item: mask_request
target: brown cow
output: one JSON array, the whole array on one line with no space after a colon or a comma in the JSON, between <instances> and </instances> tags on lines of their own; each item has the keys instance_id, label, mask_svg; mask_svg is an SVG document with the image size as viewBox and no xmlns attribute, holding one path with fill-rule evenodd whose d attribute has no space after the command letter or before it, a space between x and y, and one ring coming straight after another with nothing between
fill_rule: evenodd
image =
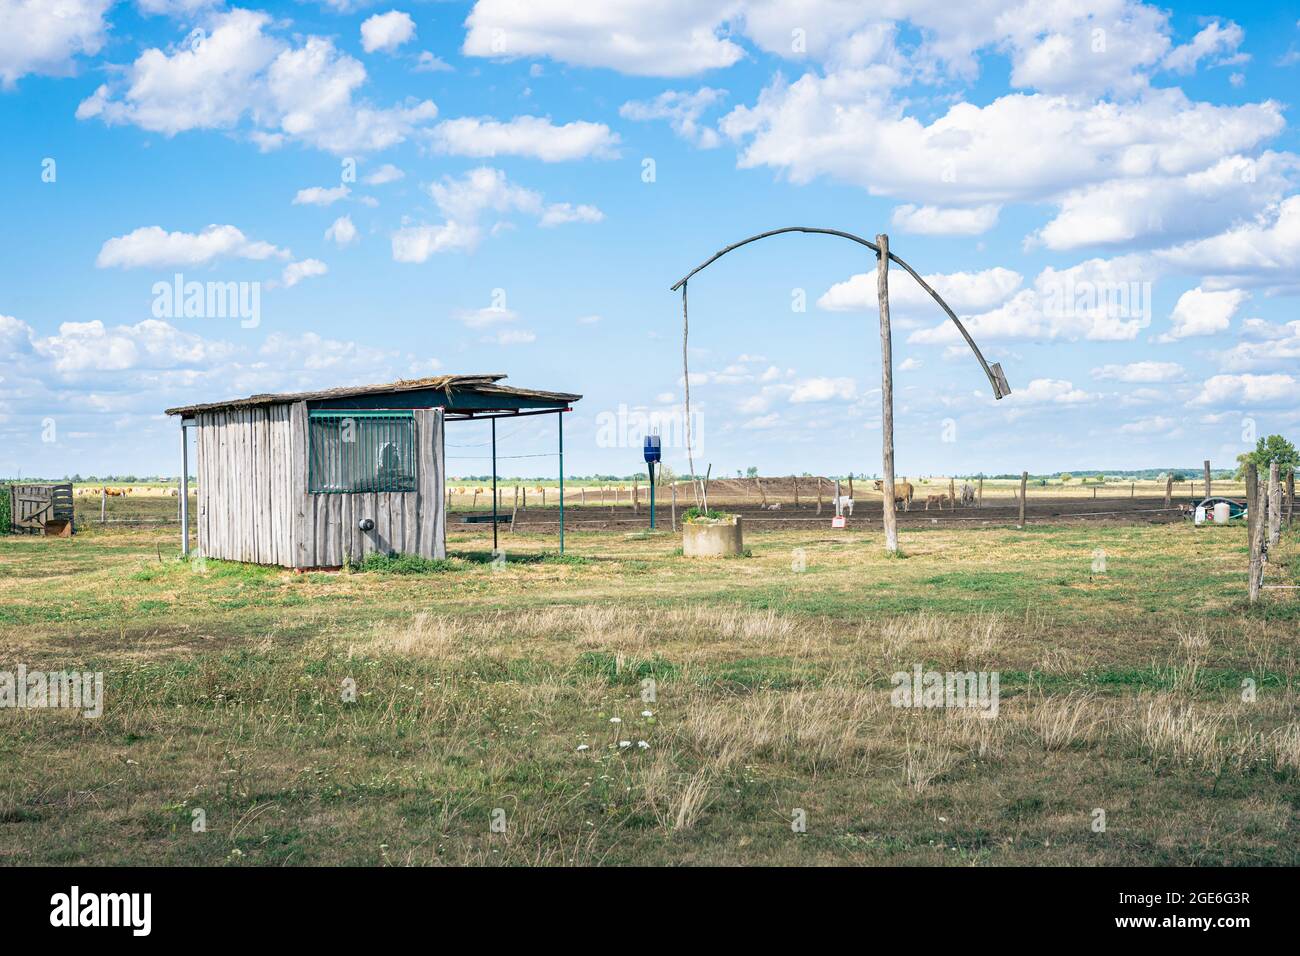
<instances>
[{"instance_id":1,"label":"brown cow","mask_svg":"<svg viewBox=\"0 0 1300 956\"><path fill-rule=\"evenodd\" d=\"M931 504L937 504L940 511L944 510L944 506L948 501L948 495L942 493L927 495L926 499L925 510L929 510Z\"/></svg>"},{"instance_id":2,"label":"brown cow","mask_svg":"<svg viewBox=\"0 0 1300 956\"><path fill-rule=\"evenodd\" d=\"M898 502L902 501L904 505L904 510L910 511L910 507L914 494L914 489L911 483L906 481L895 482L894 489L895 509L897 509ZM883 493L883 480L875 480L874 485L877 492Z\"/></svg>"}]
</instances>

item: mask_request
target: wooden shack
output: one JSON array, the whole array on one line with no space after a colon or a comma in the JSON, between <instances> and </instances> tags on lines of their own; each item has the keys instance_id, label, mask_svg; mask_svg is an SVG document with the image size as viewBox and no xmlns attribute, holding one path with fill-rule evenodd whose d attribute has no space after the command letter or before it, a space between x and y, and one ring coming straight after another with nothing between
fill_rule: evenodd
<instances>
[{"instance_id":1,"label":"wooden shack","mask_svg":"<svg viewBox=\"0 0 1300 956\"><path fill-rule=\"evenodd\" d=\"M515 388L500 384L503 374L442 376L384 384L290 394L263 394L241 399L171 408L166 414L181 416L183 442L181 503L187 503L189 430L195 432L198 549L205 557L297 568L333 568L359 561L372 552L445 558L445 427L450 421L565 412L580 395ZM183 530L184 551L189 549L188 529Z\"/></svg>"}]
</instances>

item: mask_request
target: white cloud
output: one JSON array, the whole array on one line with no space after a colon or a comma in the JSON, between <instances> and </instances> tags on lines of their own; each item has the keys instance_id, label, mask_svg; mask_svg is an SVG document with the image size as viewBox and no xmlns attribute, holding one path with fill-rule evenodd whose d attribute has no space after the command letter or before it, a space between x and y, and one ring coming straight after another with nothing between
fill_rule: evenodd
<instances>
[{"instance_id":1,"label":"white cloud","mask_svg":"<svg viewBox=\"0 0 1300 956\"><path fill-rule=\"evenodd\" d=\"M299 205L307 205L328 206L349 196L351 191L347 185L340 185L335 187L312 187L300 189L293 199L292 204Z\"/></svg>"},{"instance_id":2,"label":"white cloud","mask_svg":"<svg viewBox=\"0 0 1300 956\"><path fill-rule=\"evenodd\" d=\"M430 51L422 51L418 57L416 66L412 69L416 72L449 72L454 71L454 67Z\"/></svg>"},{"instance_id":3,"label":"white cloud","mask_svg":"<svg viewBox=\"0 0 1300 956\"><path fill-rule=\"evenodd\" d=\"M1196 405L1233 406L1288 404L1294 405L1300 383L1289 374L1217 374L1205 381L1200 392L1191 402Z\"/></svg>"},{"instance_id":4,"label":"white cloud","mask_svg":"<svg viewBox=\"0 0 1300 956\"><path fill-rule=\"evenodd\" d=\"M1186 373L1182 366L1173 362L1140 361L1126 364L1108 364L1092 370L1092 376L1096 379L1132 383L1158 383L1178 381L1184 378Z\"/></svg>"},{"instance_id":5,"label":"white cloud","mask_svg":"<svg viewBox=\"0 0 1300 956\"><path fill-rule=\"evenodd\" d=\"M801 403L823 402L835 400L840 401L852 401L857 395L856 383L850 378L813 377L796 383L790 393L789 401L796 404Z\"/></svg>"},{"instance_id":6,"label":"white cloud","mask_svg":"<svg viewBox=\"0 0 1300 956\"><path fill-rule=\"evenodd\" d=\"M183 332L162 321L151 319L129 326L108 327L100 320L61 323L58 334L42 338L32 335L32 347L35 353L48 361L53 372L62 377L89 372L117 372L146 369L153 370L174 368L183 365L216 361L229 355L233 348L223 343L210 342L195 334Z\"/></svg>"},{"instance_id":7,"label":"white cloud","mask_svg":"<svg viewBox=\"0 0 1300 956\"><path fill-rule=\"evenodd\" d=\"M1229 21L1225 23L1216 20L1209 24L1193 37L1189 43L1176 47L1167 54L1163 62L1164 68L1180 73L1191 73L1203 58L1218 57L1217 65L1244 62L1243 58L1235 54L1244 39L1244 31L1236 23Z\"/></svg>"},{"instance_id":8,"label":"white cloud","mask_svg":"<svg viewBox=\"0 0 1300 956\"><path fill-rule=\"evenodd\" d=\"M980 235L996 226L1001 206L996 203L969 208L944 208L933 206L919 206L908 204L894 208L891 219L894 226L904 232L925 235Z\"/></svg>"},{"instance_id":9,"label":"white cloud","mask_svg":"<svg viewBox=\"0 0 1300 956\"><path fill-rule=\"evenodd\" d=\"M924 279L958 314L986 310L1005 302L1022 285L1023 277L1015 271L1000 267L978 272L923 275ZM817 300L818 306L829 311L877 310L878 306L877 278L875 272L856 274L846 281L835 284ZM911 276L895 266L890 266L889 283L891 309L901 313L911 311L927 314L937 314L939 307Z\"/></svg>"},{"instance_id":10,"label":"white cloud","mask_svg":"<svg viewBox=\"0 0 1300 956\"><path fill-rule=\"evenodd\" d=\"M616 156L619 137L604 124L576 121L557 126L548 118L533 116L520 116L504 122L485 117L477 118L467 117L444 121L431 130L430 138L434 148L441 153L481 158L507 155L524 156L550 162L558 162L589 158L612 158Z\"/></svg>"},{"instance_id":11,"label":"white cloud","mask_svg":"<svg viewBox=\"0 0 1300 956\"><path fill-rule=\"evenodd\" d=\"M1194 288L1181 295L1171 315L1172 329L1166 334L1161 336L1159 341L1168 342L1190 337L1212 335L1230 328L1231 321L1250 294L1240 290L1206 291L1202 288Z\"/></svg>"},{"instance_id":12,"label":"white cloud","mask_svg":"<svg viewBox=\"0 0 1300 956\"><path fill-rule=\"evenodd\" d=\"M577 320L578 324L587 325L595 325L602 321L602 316L594 314L579 317Z\"/></svg>"},{"instance_id":13,"label":"white cloud","mask_svg":"<svg viewBox=\"0 0 1300 956\"><path fill-rule=\"evenodd\" d=\"M735 42L715 35L725 10L736 7L730 0L659 0L647 3L625 0L576 7L570 0L478 0L465 22L468 30L462 49L466 55L496 58L549 57L580 66L605 66L636 75L685 76L707 69L730 66L745 54Z\"/></svg>"},{"instance_id":14,"label":"white cloud","mask_svg":"<svg viewBox=\"0 0 1300 956\"><path fill-rule=\"evenodd\" d=\"M1076 387L1070 381L1046 378L1038 378L1030 381L1025 387L1017 389L1009 396L1001 400L1000 404L1007 405L1082 404L1094 401L1098 397Z\"/></svg>"},{"instance_id":15,"label":"white cloud","mask_svg":"<svg viewBox=\"0 0 1300 956\"><path fill-rule=\"evenodd\" d=\"M569 222L596 222L604 216L594 205L546 204L541 194L509 182L504 172L490 167L478 167L459 178L445 177L441 181L429 185L427 189L446 221L439 225L407 225L392 236L394 260L419 263L438 253L452 251L473 251L485 234L480 221L490 213L503 217L518 213L534 217L542 225L551 226ZM502 219L492 228L500 229L506 221Z\"/></svg>"},{"instance_id":16,"label":"white cloud","mask_svg":"<svg viewBox=\"0 0 1300 956\"><path fill-rule=\"evenodd\" d=\"M1294 290L1300 287L1297 275L1300 271L1300 195L1292 195L1253 222L1235 226L1217 235L1193 241L1155 253L1161 261L1186 273L1208 276L1201 286L1207 288L1225 288L1235 286L1277 286Z\"/></svg>"},{"instance_id":17,"label":"white cloud","mask_svg":"<svg viewBox=\"0 0 1300 956\"><path fill-rule=\"evenodd\" d=\"M898 367L899 371L911 371L921 368L923 364L922 361L912 357L907 357Z\"/></svg>"},{"instance_id":18,"label":"white cloud","mask_svg":"<svg viewBox=\"0 0 1300 956\"><path fill-rule=\"evenodd\" d=\"M328 266L320 260L308 258L297 262L293 262L286 266L282 275L281 282L284 287L290 288L296 285L304 279L327 274Z\"/></svg>"},{"instance_id":19,"label":"white cloud","mask_svg":"<svg viewBox=\"0 0 1300 956\"><path fill-rule=\"evenodd\" d=\"M25 75L69 76L74 70L77 55L94 56L101 51L109 29L104 17L113 0L0 0L0 59L0 90L11 89Z\"/></svg>"},{"instance_id":20,"label":"white cloud","mask_svg":"<svg viewBox=\"0 0 1300 956\"><path fill-rule=\"evenodd\" d=\"M410 102L397 108L376 108L354 97L367 78L362 63L335 48L331 40L311 35L295 47L265 32L272 22L268 14L237 9L213 16L208 34L181 45L168 53L155 47L144 51L123 73L123 80L103 84L77 108L78 119L97 117L109 124L130 124L169 136L194 129L242 129L263 150L277 149L289 139L338 154L378 150L399 144L438 113L432 101Z\"/></svg>"},{"instance_id":21,"label":"white cloud","mask_svg":"<svg viewBox=\"0 0 1300 956\"><path fill-rule=\"evenodd\" d=\"M547 206L539 222L541 227L550 227L570 223L593 223L603 221L604 215L597 207L585 204L575 206L568 203L558 203Z\"/></svg>"},{"instance_id":22,"label":"white cloud","mask_svg":"<svg viewBox=\"0 0 1300 956\"><path fill-rule=\"evenodd\" d=\"M749 419L742 423L741 428L747 430L766 430L779 426L780 422L780 417L776 412L762 416L760 416Z\"/></svg>"},{"instance_id":23,"label":"white cloud","mask_svg":"<svg viewBox=\"0 0 1300 956\"><path fill-rule=\"evenodd\" d=\"M727 91L705 86L693 92L681 91L665 91L652 100L625 102L620 109L620 116L634 121L667 120L672 130L681 138L701 148L713 148L721 144L721 140L716 130L699 124L703 113L726 97Z\"/></svg>"},{"instance_id":24,"label":"white cloud","mask_svg":"<svg viewBox=\"0 0 1300 956\"><path fill-rule=\"evenodd\" d=\"M401 169L391 164L384 164L371 173L364 177L364 182L370 185L382 185L401 180L406 175Z\"/></svg>"},{"instance_id":25,"label":"white cloud","mask_svg":"<svg viewBox=\"0 0 1300 956\"><path fill-rule=\"evenodd\" d=\"M1164 434L1168 435L1177 429L1177 421L1165 416L1154 416L1149 418L1142 419L1126 423L1120 426L1119 432L1123 434L1142 435Z\"/></svg>"},{"instance_id":26,"label":"white cloud","mask_svg":"<svg viewBox=\"0 0 1300 956\"><path fill-rule=\"evenodd\" d=\"M404 12L394 10L387 13L373 15L361 23L360 32L363 50L369 54L377 51L392 52L416 36L416 25L410 15Z\"/></svg>"},{"instance_id":27,"label":"white cloud","mask_svg":"<svg viewBox=\"0 0 1300 956\"><path fill-rule=\"evenodd\" d=\"M1249 319L1243 322L1241 340L1229 350L1218 354L1219 361L1223 368L1238 371L1277 368L1282 369L1300 367L1300 320L1294 320L1280 326L1275 326L1258 319Z\"/></svg>"},{"instance_id":28,"label":"white cloud","mask_svg":"<svg viewBox=\"0 0 1300 956\"><path fill-rule=\"evenodd\" d=\"M349 216L345 215L336 219L326 231L324 235L325 239L335 242L340 247L346 247L358 240L358 233Z\"/></svg>"},{"instance_id":29,"label":"white cloud","mask_svg":"<svg viewBox=\"0 0 1300 956\"><path fill-rule=\"evenodd\" d=\"M208 225L200 233L168 232L158 226L142 227L122 236L112 238L103 243L95 264L101 268L117 267L128 268L205 264L224 258L260 260L289 257L289 251L266 242L250 240L234 225Z\"/></svg>"}]
</instances>

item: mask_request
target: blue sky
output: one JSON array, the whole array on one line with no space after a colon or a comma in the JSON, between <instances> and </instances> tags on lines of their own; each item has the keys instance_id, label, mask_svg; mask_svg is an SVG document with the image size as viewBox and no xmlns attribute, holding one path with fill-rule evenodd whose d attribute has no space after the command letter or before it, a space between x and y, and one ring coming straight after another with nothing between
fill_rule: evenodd
<instances>
[{"instance_id":1,"label":"blue sky","mask_svg":"<svg viewBox=\"0 0 1300 956\"><path fill-rule=\"evenodd\" d=\"M262 392L376 382L447 372L508 372L510 383L583 393L566 426L566 472L631 472L639 463L638 414L664 422L666 461L682 471L681 301L668 286L720 247L765 229L804 224L891 237L891 247L946 295L1015 392L996 403L975 360L905 274L892 271L899 474L1227 464L1259 434L1300 432L1300 152L1291 107L1300 74L1300 13L1285 5L1159 7L1119 0L1054 3L851 3L838 0L619 0L586 10L570 2L226 4L201 0L0 0L0 231L0 474L175 473L179 430L162 408ZM765 473L879 471L880 370L873 258L860 246L828 237L781 236L731 254L691 282L691 386L699 465L724 474L755 464ZM257 315L186 314L158 291L179 276L202 287L235 282ZM502 456L552 452L555 421L540 417L501 426ZM447 435L453 473L482 473L484 425L460 425ZM502 472L552 473L552 459L503 461Z\"/></svg>"}]
</instances>

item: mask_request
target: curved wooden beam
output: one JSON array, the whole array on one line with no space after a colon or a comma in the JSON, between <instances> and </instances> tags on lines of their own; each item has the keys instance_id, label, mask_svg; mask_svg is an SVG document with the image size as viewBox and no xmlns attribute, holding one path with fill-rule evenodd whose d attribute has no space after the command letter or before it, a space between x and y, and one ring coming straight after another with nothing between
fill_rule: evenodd
<instances>
[{"instance_id":1,"label":"curved wooden beam","mask_svg":"<svg viewBox=\"0 0 1300 956\"><path fill-rule=\"evenodd\" d=\"M887 257L909 274L936 302L956 326L976 357L990 382L996 399L1001 399L1012 392L999 363L990 364L985 359L968 331L950 307L928 283L904 260L890 252ZM877 244L850 233L838 230L810 227L794 226L772 230L749 237L722 249L688 273L671 287L670 291L676 291L685 285L689 279L725 255L741 247L756 241L777 235L794 232L835 236L856 242L870 249L879 256L880 248Z\"/></svg>"}]
</instances>

